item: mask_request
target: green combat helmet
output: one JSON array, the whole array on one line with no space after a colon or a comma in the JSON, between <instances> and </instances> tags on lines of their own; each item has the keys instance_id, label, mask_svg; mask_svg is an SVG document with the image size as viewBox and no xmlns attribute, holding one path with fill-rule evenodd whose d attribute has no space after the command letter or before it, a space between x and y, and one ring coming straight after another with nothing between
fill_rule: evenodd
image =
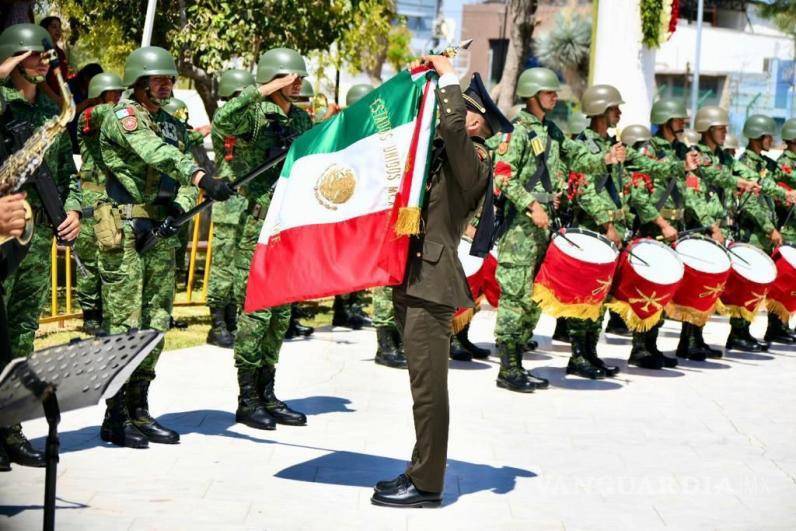
<instances>
[{"instance_id":1,"label":"green combat helmet","mask_svg":"<svg viewBox=\"0 0 796 531\"><path fill-rule=\"evenodd\" d=\"M609 108L623 104L620 92L614 86L608 85L595 85L586 89L581 99L581 105L583 113L588 117L597 116L605 113Z\"/></svg>"},{"instance_id":2,"label":"green combat helmet","mask_svg":"<svg viewBox=\"0 0 796 531\"><path fill-rule=\"evenodd\" d=\"M796 118L791 118L784 123L781 132L781 136L783 141L792 141L796 140Z\"/></svg>"},{"instance_id":3,"label":"green combat helmet","mask_svg":"<svg viewBox=\"0 0 796 531\"><path fill-rule=\"evenodd\" d=\"M722 146L723 149L728 150L726 149L736 150L741 148L741 144L739 139L735 134L727 133L725 140Z\"/></svg>"},{"instance_id":4,"label":"green combat helmet","mask_svg":"<svg viewBox=\"0 0 796 531\"><path fill-rule=\"evenodd\" d=\"M88 94L88 98L97 98L101 96L103 92L113 90L118 90L120 91L124 89L121 78L116 73L104 72L94 76L89 83Z\"/></svg>"},{"instance_id":5,"label":"green combat helmet","mask_svg":"<svg viewBox=\"0 0 796 531\"><path fill-rule=\"evenodd\" d=\"M651 131L646 126L638 124L634 124L623 129L621 133L621 140L624 145L629 146L633 146L640 142L646 142L652 139Z\"/></svg>"},{"instance_id":6,"label":"green combat helmet","mask_svg":"<svg viewBox=\"0 0 796 531\"><path fill-rule=\"evenodd\" d=\"M673 119L685 119L688 117L686 107L684 102L678 99L670 98L661 98L652 105L650 116L650 123L657 125L662 125Z\"/></svg>"},{"instance_id":7,"label":"green combat helmet","mask_svg":"<svg viewBox=\"0 0 796 531\"><path fill-rule=\"evenodd\" d=\"M309 80L305 78L306 79L302 79L302 84L301 89L299 95L300 98L308 100L314 96L314 90Z\"/></svg>"},{"instance_id":8,"label":"green combat helmet","mask_svg":"<svg viewBox=\"0 0 796 531\"><path fill-rule=\"evenodd\" d=\"M572 136L578 135L585 130L588 125L588 120L585 114L575 111L570 114L570 115L566 123L566 133Z\"/></svg>"},{"instance_id":9,"label":"green combat helmet","mask_svg":"<svg viewBox=\"0 0 796 531\"><path fill-rule=\"evenodd\" d=\"M701 139L701 135L695 130L690 128L685 128L679 136L681 141L684 144L689 147L697 145Z\"/></svg>"},{"instance_id":10,"label":"green combat helmet","mask_svg":"<svg viewBox=\"0 0 796 531\"><path fill-rule=\"evenodd\" d=\"M773 119L764 115L757 114L748 117L744 125L743 134L747 139L757 139L767 135L774 136L775 132L775 123Z\"/></svg>"},{"instance_id":11,"label":"green combat helmet","mask_svg":"<svg viewBox=\"0 0 796 531\"><path fill-rule=\"evenodd\" d=\"M218 93L219 97L224 98L230 98L240 91L247 87L255 84L255 79L251 72L241 69L231 69L223 72L219 78Z\"/></svg>"},{"instance_id":12,"label":"green combat helmet","mask_svg":"<svg viewBox=\"0 0 796 531\"><path fill-rule=\"evenodd\" d=\"M300 77L307 77L308 75L304 59L297 51L286 48L274 48L263 53L258 62L256 77L256 82L261 84L269 82L279 75L297 74Z\"/></svg>"},{"instance_id":13,"label":"green combat helmet","mask_svg":"<svg viewBox=\"0 0 796 531\"><path fill-rule=\"evenodd\" d=\"M130 53L125 62L123 81L125 86L130 87L134 85L138 79L148 76L171 76L176 78L178 74L174 59L168 51L162 48L153 46L139 48ZM167 102L159 102L164 105Z\"/></svg>"},{"instance_id":14,"label":"green combat helmet","mask_svg":"<svg viewBox=\"0 0 796 531\"><path fill-rule=\"evenodd\" d=\"M48 32L43 28L37 24L25 23L13 25L5 29L0 35L0 62L18 53L29 51L40 52L44 51L42 40L45 39L51 44L51 39Z\"/></svg>"},{"instance_id":15,"label":"green combat helmet","mask_svg":"<svg viewBox=\"0 0 796 531\"><path fill-rule=\"evenodd\" d=\"M706 132L713 126L729 126L729 119L728 112L722 108L717 106L704 106L698 110L695 119L695 130L700 133Z\"/></svg>"},{"instance_id":16,"label":"green combat helmet","mask_svg":"<svg viewBox=\"0 0 796 531\"><path fill-rule=\"evenodd\" d=\"M516 90L516 96L523 99L531 98L541 91L560 91L560 84L557 75L551 69L540 67L537 67L524 70L518 80Z\"/></svg>"},{"instance_id":17,"label":"green combat helmet","mask_svg":"<svg viewBox=\"0 0 796 531\"><path fill-rule=\"evenodd\" d=\"M374 90L373 86L369 84L356 84L349 89L346 95L346 106L349 107Z\"/></svg>"},{"instance_id":18,"label":"green combat helmet","mask_svg":"<svg viewBox=\"0 0 796 531\"><path fill-rule=\"evenodd\" d=\"M186 103L178 98L172 97L169 102L161 108L175 118L183 122L187 122L189 117L188 112L188 108Z\"/></svg>"}]
</instances>

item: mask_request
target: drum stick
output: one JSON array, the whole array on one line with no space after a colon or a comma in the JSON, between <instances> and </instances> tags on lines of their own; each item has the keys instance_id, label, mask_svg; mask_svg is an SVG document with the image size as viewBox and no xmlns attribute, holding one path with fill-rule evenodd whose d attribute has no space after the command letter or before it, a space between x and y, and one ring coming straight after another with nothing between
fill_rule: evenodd
<instances>
[{"instance_id":1,"label":"drum stick","mask_svg":"<svg viewBox=\"0 0 796 531\"><path fill-rule=\"evenodd\" d=\"M737 253L735 252L730 248L726 248L727 251L732 254L736 257L741 261L747 265L751 265L750 263Z\"/></svg>"},{"instance_id":2,"label":"drum stick","mask_svg":"<svg viewBox=\"0 0 796 531\"><path fill-rule=\"evenodd\" d=\"M643 264L648 267L650 267L650 264L645 260L638 256L628 249L624 250L627 252L630 257L634 258L639 261Z\"/></svg>"},{"instance_id":3,"label":"drum stick","mask_svg":"<svg viewBox=\"0 0 796 531\"><path fill-rule=\"evenodd\" d=\"M794 207L796 207L796 204L791 206L786 217L778 231L781 231L787 226L794 211Z\"/></svg>"},{"instance_id":4,"label":"drum stick","mask_svg":"<svg viewBox=\"0 0 796 531\"><path fill-rule=\"evenodd\" d=\"M704 263L712 263L707 260L704 259L697 256L682 252L681 250L677 250L677 253L683 256L685 256Z\"/></svg>"},{"instance_id":5,"label":"drum stick","mask_svg":"<svg viewBox=\"0 0 796 531\"><path fill-rule=\"evenodd\" d=\"M576 243L570 239L562 232L553 232L553 235L562 237L563 239L571 245L575 247L579 250L582 250L581 246L580 246Z\"/></svg>"}]
</instances>

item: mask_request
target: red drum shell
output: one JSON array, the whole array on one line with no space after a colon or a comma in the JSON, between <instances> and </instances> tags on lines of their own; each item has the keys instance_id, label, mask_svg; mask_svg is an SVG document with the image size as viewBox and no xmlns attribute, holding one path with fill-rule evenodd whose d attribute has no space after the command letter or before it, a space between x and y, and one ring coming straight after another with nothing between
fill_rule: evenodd
<instances>
[{"instance_id":1,"label":"red drum shell","mask_svg":"<svg viewBox=\"0 0 796 531\"><path fill-rule=\"evenodd\" d=\"M731 271L731 266L721 272L711 273L698 270L691 266L684 260L685 268L684 277L666 310L668 317L700 326L704 325L715 310L720 297L724 290ZM706 245L712 245L722 250L725 256L726 252L722 247L711 240L703 238L688 238L688 240L697 239L704 241Z\"/></svg>"},{"instance_id":2,"label":"red drum shell","mask_svg":"<svg viewBox=\"0 0 796 531\"><path fill-rule=\"evenodd\" d=\"M763 304L770 288L776 278L768 282L758 282L745 277L735 268L737 258L732 256L733 263L726 287L720 298L721 302L724 306L723 313L733 317L741 317L749 321L753 319L755 314ZM770 257L761 251L754 255L759 262L751 265L757 268L766 267L772 267L776 272L776 267ZM748 244L734 244L731 249L745 247L760 251Z\"/></svg>"},{"instance_id":3,"label":"red drum shell","mask_svg":"<svg viewBox=\"0 0 796 531\"><path fill-rule=\"evenodd\" d=\"M767 297L767 306L769 311L775 313L783 322L787 323L791 315L796 313L796 259L796 247L787 245L776 249L772 255L777 269L777 277L774 283L770 287Z\"/></svg>"}]
</instances>

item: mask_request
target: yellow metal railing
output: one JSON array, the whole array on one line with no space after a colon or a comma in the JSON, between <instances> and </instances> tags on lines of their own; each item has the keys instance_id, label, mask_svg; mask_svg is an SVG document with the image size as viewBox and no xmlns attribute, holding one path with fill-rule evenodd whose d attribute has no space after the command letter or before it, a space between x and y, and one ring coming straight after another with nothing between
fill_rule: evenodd
<instances>
[{"instance_id":1,"label":"yellow metal railing","mask_svg":"<svg viewBox=\"0 0 796 531\"><path fill-rule=\"evenodd\" d=\"M65 246L59 246L53 237L51 249L51 264L50 309L49 314L40 316L39 323L50 323L57 322L61 328L67 320L82 317L82 310L73 308L72 254L70 248ZM208 235L204 249L204 269L203 274L201 296L198 300L194 300L193 295L196 277L196 263L200 250L200 239L202 219L198 213L193 220L193 228L190 248L185 302L175 302L175 306L200 306L206 304L208 284L211 266L212 253L213 223L209 221ZM63 252L64 260L64 285L63 306L59 292L59 252ZM199 202L203 198L200 191Z\"/></svg>"}]
</instances>

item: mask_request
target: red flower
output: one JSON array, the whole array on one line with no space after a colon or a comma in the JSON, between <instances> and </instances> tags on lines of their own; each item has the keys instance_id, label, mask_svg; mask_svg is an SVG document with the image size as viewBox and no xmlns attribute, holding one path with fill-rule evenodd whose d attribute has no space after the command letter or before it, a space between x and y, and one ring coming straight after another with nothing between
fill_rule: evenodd
<instances>
[{"instance_id":1,"label":"red flower","mask_svg":"<svg viewBox=\"0 0 796 531\"><path fill-rule=\"evenodd\" d=\"M679 4L680 4L679 0L673 0L672 5L671 16L668 30L672 35L676 31L678 18L679 18Z\"/></svg>"},{"instance_id":2,"label":"red flower","mask_svg":"<svg viewBox=\"0 0 796 531\"><path fill-rule=\"evenodd\" d=\"M631 186L635 187L641 184L646 187L647 191L651 193L654 191L654 186L651 179L649 175L641 172L633 172L631 176ZM625 193L628 194L629 192L629 188Z\"/></svg>"},{"instance_id":3,"label":"red flower","mask_svg":"<svg viewBox=\"0 0 796 531\"><path fill-rule=\"evenodd\" d=\"M700 183L698 178L697 176L693 174L689 174L686 178L686 184L687 188L690 188L696 191L699 191L700 187Z\"/></svg>"},{"instance_id":4,"label":"red flower","mask_svg":"<svg viewBox=\"0 0 796 531\"><path fill-rule=\"evenodd\" d=\"M568 180L567 193L567 198L571 201L577 196L582 195L582 187L586 185L587 180L585 174L581 173L574 172L570 172Z\"/></svg>"},{"instance_id":5,"label":"red flower","mask_svg":"<svg viewBox=\"0 0 796 531\"><path fill-rule=\"evenodd\" d=\"M789 175L792 174L792 168L790 165L786 164L782 164L781 167L782 171L787 174Z\"/></svg>"}]
</instances>

